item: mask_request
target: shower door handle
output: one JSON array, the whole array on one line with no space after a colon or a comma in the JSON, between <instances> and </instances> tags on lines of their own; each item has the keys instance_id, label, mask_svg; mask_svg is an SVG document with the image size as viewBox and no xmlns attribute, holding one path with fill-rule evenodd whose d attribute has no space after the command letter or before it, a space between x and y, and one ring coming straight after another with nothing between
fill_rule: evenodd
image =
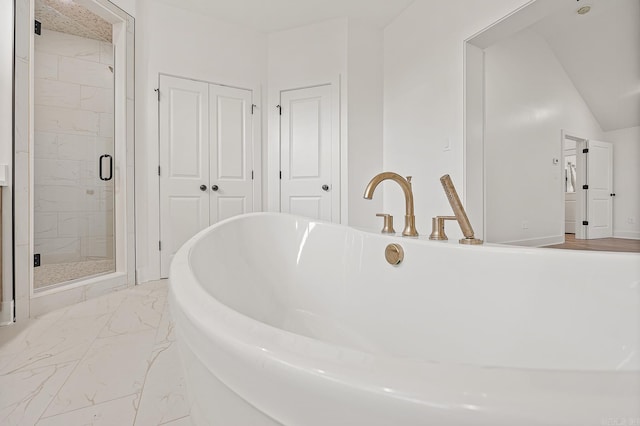
<instances>
[{"instance_id":1,"label":"shower door handle","mask_svg":"<svg viewBox=\"0 0 640 426\"><path fill-rule=\"evenodd\" d=\"M99 163L99 175L100 179L104 181L108 181L112 179L113 175L113 158L110 154L105 154L100 156ZM103 171L104 173L103 166L104 160L106 157L109 161L109 165L108 167L109 171L109 175L105 177Z\"/></svg>"}]
</instances>

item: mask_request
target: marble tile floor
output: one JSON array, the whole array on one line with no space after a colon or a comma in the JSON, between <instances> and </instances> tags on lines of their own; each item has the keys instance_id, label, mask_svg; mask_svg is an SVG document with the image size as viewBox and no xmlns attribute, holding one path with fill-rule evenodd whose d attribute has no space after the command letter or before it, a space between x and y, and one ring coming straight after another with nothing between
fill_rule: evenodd
<instances>
[{"instance_id":1,"label":"marble tile floor","mask_svg":"<svg viewBox=\"0 0 640 426\"><path fill-rule=\"evenodd\" d=\"M10 327L0 327L0 425L62 425L66 426L81 425L137 426L156 425L184 426L190 424L182 367L178 354L167 304L167 280L144 284L64 308Z\"/></svg>"}]
</instances>

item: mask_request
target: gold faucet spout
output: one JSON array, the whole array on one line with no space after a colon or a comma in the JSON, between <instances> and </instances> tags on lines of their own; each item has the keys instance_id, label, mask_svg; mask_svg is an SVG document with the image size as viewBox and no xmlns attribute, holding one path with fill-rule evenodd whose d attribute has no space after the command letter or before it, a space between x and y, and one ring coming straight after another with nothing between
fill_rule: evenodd
<instances>
[{"instance_id":1,"label":"gold faucet spout","mask_svg":"<svg viewBox=\"0 0 640 426\"><path fill-rule=\"evenodd\" d=\"M365 189L364 196L365 199L372 199L374 191L380 183L386 180L392 180L399 184L403 191L405 198L405 227L402 233L403 236L418 236L418 233L415 227L414 202L411 184L411 176L405 178L398 174L393 172L383 172L373 177Z\"/></svg>"}]
</instances>

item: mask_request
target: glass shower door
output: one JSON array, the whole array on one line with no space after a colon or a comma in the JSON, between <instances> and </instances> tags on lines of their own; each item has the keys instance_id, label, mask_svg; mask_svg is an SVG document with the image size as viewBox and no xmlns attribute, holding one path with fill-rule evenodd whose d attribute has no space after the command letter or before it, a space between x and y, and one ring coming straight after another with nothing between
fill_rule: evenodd
<instances>
[{"instance_id":1,"label":"glass shower door","mask_svg":"<svg viewBox=\"0 0 640 426\"><path fill-rule=\"evenodd\" d=\"M87 26L70 24L70 20L56 21L66 11L52 10L50 4L36 0L36 18L42 22L40 34L35 34L35 55L34 106L35 114L34 169L34 291L60 285L115 271L114 210L114 51L110 34L78 31Z\"/></svg>"}]
</instances>

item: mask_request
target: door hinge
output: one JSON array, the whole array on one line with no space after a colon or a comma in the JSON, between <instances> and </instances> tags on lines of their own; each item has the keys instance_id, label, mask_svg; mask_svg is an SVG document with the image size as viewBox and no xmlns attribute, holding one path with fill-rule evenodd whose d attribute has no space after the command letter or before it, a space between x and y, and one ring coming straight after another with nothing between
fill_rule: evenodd
<instances>
[{"instance_id":1,"label":"door hinge","mask_svg":"<svg viewBox=\"0 0 640 426\"><path fill-rule=\"evenodd\" d=\"M34 254L34 261L33 266L36 267L40 267L41 265L41 256L39 253L35 253L37 254Z\"/></svg>"},{"instance_id":2,"label":"door hinge","mask_svg":"<svg viewBox=\"0 0 640 426\"><path fill-rule=\"evenodd\" d=\"M256 104L252 104L251 107L251 115L255 114L254 113L254 109L258 106Z\"/></svg>"},{"instance_id":3,"label":"door hinge","mask_svg":"<svg viewBox=\"0 0 640 426\"><path fill-rule=\"evenodd\" d=\"M35 24L34 31L36 35L41 35L41 22L37 20L35 20Z\"/></svg>"},{"instance_id":4,"label":"door hinge","mask_svg":"<svg viewBox=\"0 0 640 426\"><path fill-rule=\"evenodd\" d=\"M254 172L252 169L251 174L251 180L254 180Z\"/></svg>"},{"instance_id":5,"label":"door hinge","mask_svg":"<svg viewBox=\"0 0 640 426\"><path fill-rule=\"evenodd\" d=\"M158 176L162 175L161 174L161 166L158 166Z\"/></svg>"},{"instance_id":6,"label":"door hinge","mask_svg":"<svg viewBox=\"0 0 640 426\"><path fill-rule=\"evenodd\" d=\"M587 190L589 189L589 185L584 185L583 184L582 189Z\"/></svg>"},{"instance_id":7,"label":"door hinge","mask_svg":"<svg viewBox=\"0 0 640 426\"><path fill-rule=\"evenodd\" d=\"M158 242L159 251L163 250L162 249L161 241Z\"/></svg>"},{"instance_id":8,"label":"door hinge","mask_svg":"<svg viewBox=\"0 0 640 426\"><path fill-rule=\"evenodd\" d=\"M279 174L279 178L282 179L282 171L280 171Z\"/></svg>"},{"instance_id":9,"label":"door hinge","mask_svg":"<svg viewBox=\"0 0 640 426\"><path fill-rule=\"evenodd\" d=\"M157 100L160 101L160 90L161 89L157 88L153 90L157 93Z\"/></svg>"},{"instance_id":10,"label":"door hinge","mask_svg":"<svg viewBox=\"0 0 640 426\"><path fill-rule=\"evenodd\" d=\"M582 225L586 225L585 226L589 225L589 222L587 221L582 221Z\"/></svg>"},{"instance_id":11,"label":"door hinge","mask_svg":"<svg viewBox=\"0 0 640 426\"><path fill-rule=\"evenodd\" d=\"M281 105L277 105L276 108L278 108L279 112L280 117L282 114L282 109Z\"/></svg>"},{"instance_id":12,"label":"door hinge","mask_svg":"<svg viewBox=\"0 0 640 426\"><path fill-rule=\"evenodd\" d=\"M587 153L589 153L589 149L587 148L583 149L582 152L586 154Z\"/></svg>"}]
</instances>

